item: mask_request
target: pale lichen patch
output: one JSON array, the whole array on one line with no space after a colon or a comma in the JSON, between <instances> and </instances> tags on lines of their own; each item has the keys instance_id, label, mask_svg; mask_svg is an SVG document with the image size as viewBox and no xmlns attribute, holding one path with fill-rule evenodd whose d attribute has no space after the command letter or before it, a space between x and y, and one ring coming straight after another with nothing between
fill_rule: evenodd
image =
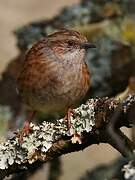
<instances>
[{"instance_id":1,"label":"pale lichen patch","mask_svg":"<svg viewBox=\"0 0 135 180\"><path fill-rule=\"evenodd\" d=\"M133 163L135 163L133 161L129 161L129 163L123 166L125 167L121 170L124 172L124 178L128 180L131 179L129 180L134 180L135 174L135 167Z\"/></svg>"},{"instance_id":2,"label":"pale lichen patch","mask_svg":"<svg viewBox=\"0 0 135 180\"><path fill-rule=\"evenodd\" d=\"M95 101L97 101L98 100L90 99L86 104L82 104L79 108L75 109L73 114L71 117L71 127L69 130L66 125L64 119L57 120L56 123L44 122L40 125L38 126L32 123L30 125L31 131L28 136L24 136L21 144L19 143L19 139L16 137L12 138L14 139L9 140L5 143L0 144L0 169L6 169L11 165L14 163L18 164L22 164L26 162L32 163L36 161L39 157L39 155L41 159L45 159L46 153L52 146L54 142L55 142L64 136L71 136L71 140L76 133L79 138L77 139L73 139L75 144L77 142L81 143L81 135L84 131L86 132L90 132L95 124L95 114L94 109Z\"/></svg>"},{"instance_id":3,"label":"pale lichen patch","mask_svg":"<svg viewBox=\"0 0 135 180\"><path fill-rule=\"evenodd\" d=\"M133 94L129 94L127 98L123 101L124 107L124 113L126 113L131 104L135 102L135 96Z\"/></svg>"}]
</instances>

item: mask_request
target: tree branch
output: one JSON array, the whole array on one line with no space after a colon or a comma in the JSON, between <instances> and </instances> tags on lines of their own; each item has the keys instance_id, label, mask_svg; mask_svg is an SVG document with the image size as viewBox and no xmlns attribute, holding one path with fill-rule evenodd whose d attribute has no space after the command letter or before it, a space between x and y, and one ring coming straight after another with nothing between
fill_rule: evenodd
<instances>
[{"instance_id":1,"label":"tree branch","mask_svg":"<svg viewBox=\"0 0 135 180\"><path fill-rule=\"evenodd\" d=\"M128 116L131 106L133 109L133 104L135 104L135 95L130 95L123 101L106 98L97 98L88 100L86 104L81 105L79 108L75 109L71 117L71 127L69 131L66 125L64 119L57 120L55 124L54 123L44 122L38 126L31 123L31 131L29 136L24 136L22 144L19 143L19 139L15 135L15 137L0 144L0 179L4 178L4 177L14 173L21 172L32 169L48 161L65 154L76 151L82 150L87 147L93 144L108 143L116 149L123 155L127 157L129 154L132 155L135 148L134 144L121 132L119 128L123 126L130 127L131 123L131 119L129 122ZM123 146L119 146L118 139L125 145ZM115 123L109 124L112 122L114 122L115 119ZM118 110L121 106L120 111Z\"/></svg>"}]
</instances>

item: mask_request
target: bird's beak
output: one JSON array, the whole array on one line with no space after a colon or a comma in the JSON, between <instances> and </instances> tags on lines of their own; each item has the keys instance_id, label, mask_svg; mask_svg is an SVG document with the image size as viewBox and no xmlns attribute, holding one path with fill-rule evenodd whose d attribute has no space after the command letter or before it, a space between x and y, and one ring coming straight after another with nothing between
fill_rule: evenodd
<instances>
[{"instance_id":1,"label":"bird's beak","mask_svg":"<svg viewBox=\"0 0 135 180\"><path fill-rule=\"evenodd\" d=\"M81 49L82 48L86 50L90 48L96 48L96 45L88 42L84 43L81 45Z\"/></svg>"}]
</instances>

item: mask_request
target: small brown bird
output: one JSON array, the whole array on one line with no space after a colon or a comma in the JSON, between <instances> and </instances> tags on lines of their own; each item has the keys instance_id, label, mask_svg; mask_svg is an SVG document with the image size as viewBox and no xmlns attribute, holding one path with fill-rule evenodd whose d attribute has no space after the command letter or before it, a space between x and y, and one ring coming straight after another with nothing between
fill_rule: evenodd
<instances>
[{"instance_id":1,"label":"small brown bird","mask_svg":"<svg viewBox=\"0 0 135 180\"><path fill-rule=\"evenodd\" d=\"M47 36L42 40L36 43L28 52L26 56L23 69L18 79L18 87L19 93L23 101L30 107L33 112L39 111L49 114L54 115L58 113L63 113L70 112L70 108L75 107L78 102L84 97L90 86L90 78L88 68L85 62L86 49L91 48L95 48L95 44L88 43L87 39L77 31L64 29ZM24 128L27 132L29 122L26 122ZM27 120L30 121L32 116Z\"/></svg>"}]
</instances>

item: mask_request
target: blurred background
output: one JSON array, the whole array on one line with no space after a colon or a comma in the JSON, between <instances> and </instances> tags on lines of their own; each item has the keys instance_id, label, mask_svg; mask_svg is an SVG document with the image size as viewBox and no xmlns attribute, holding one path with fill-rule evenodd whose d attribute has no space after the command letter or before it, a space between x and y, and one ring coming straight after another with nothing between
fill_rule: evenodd
<instances>
[{"instance_id":1,"label":"blurred background","mask_svg":"<svg viewBox=\"0 0 135 180\"><path fill-rule=\"evenodd\" d=\"M60 9L64 6L69 6L78 2L80 1L76 0L57 0L54 6L54 0L33 0L25 1L27 0L22 1L12 0L13 1L4 0L0 0L0 24L1 22L0 35L1 44L0 47L0 57L2 61L0 69L0 73L4 69L8 61L9 60L14 57L18 54L18 50L16 47L16 39L13 33L14 30L30 22L31 22L47 18L50 18L58 13Z\"/></svg>"},{"instance_id":2,"label":"blurred background","mask_svg":"<svg viewBox=\"0 0 135 180\"><path fill-rule=\"evenodd\" d=\"M12 134L12 131L16 130L17 127L21 127L23 121L27 113L25 109L20 103L16 94L15 88L16 86L16 78L21 69L24 58L25 51L35 42L50 33L61 27L72 28L79 31L88 37L88 39L96 43L98 47L98 50L92 52L88 52L87 61L88 65L91 67L92 81L92 88L89 93L88 97L103 96L115 97L124 99L129 93L135 92L135 70L135 60L134 56L135 48L135 32L134 11L135 5L133 0L130 1L126 0L121 1L119 0L70 0L32 0L26 1L10 0L0 0L0 72L1 76L0 83L0 127L1 141ZM62 156L61 160L56 161L56 166L59 166L61 170L58 170L60 175L58 179L62 180L95 179L97 178L93 175L89 174L93 168L104 164L103 169L108 167L120 154L114 149L108 145L104 144L90 146L82 152L77 152ZM31 180L44 179L48 180L49 172L49 163L28 177ZM101 178L101 173L97 179ZM112 176L111 172L108 177Z\"/></svg>"}]
</instances>

